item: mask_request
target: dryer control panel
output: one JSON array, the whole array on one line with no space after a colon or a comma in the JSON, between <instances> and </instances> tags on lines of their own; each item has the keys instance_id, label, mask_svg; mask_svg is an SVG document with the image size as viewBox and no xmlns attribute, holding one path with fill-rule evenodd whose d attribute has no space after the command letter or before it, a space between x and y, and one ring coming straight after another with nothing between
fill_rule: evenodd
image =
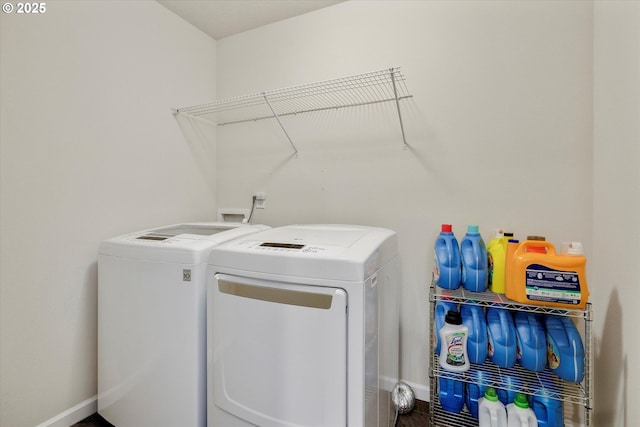
<instances>
[{"instance_id":1,"label":"dryer control panel","mask_svg":"<svg viewBox=\"0 0 640 427\"><path fill-rule=\"evenodd\" d=\"M362 226L338 225L292 225L266 230L212 248L209 264L216 267L216 271L228 269L301 277L348 281L363 281L397 255L397 242L395 232L386 229Z\"/></svg>"},{"instance_id":2,"label":"dryer control panel","mask_svg":"<svg viewBox=\"0 0 640 427\"><path fill-rule=\"evenodd\" d=\"M283 249L291 249L298 250L302 249L306 246L302 244L278 243L268 242L267 242L260 244L260 247L268 248Z\"/></svg>"},{"instance_id":3,"label":"dryer control panel","mask_svg":"<svg viewBox=\"0 0 640 427\"><path fill-rule=\"evenodd\" d=\"M311 254L322 256L339 254L346 249L338 246L297 243L281 242L268 241L266 242L247 240L240 240L229 245L241 251L254 252L263 252L273 254L302 254L306 255Z\"/></svg>"},{"instance_id":4,"label":"dryer control panel","mask_svg":"<svg viewBox=\"0 0 640 427\"><path fill-rule=\"evenodd\" d=\"M269 250L276 251L285 251L289 252L294 251L294 252L298 251L304 253L315 253L322 254L327 253L327 246L310 245L300 244L285 243L265 242L259 245L259 249ZM334 249L329 251L331 253L336 253L338 248L333 247L328 249Z\"/></svg>"}]
</instances>

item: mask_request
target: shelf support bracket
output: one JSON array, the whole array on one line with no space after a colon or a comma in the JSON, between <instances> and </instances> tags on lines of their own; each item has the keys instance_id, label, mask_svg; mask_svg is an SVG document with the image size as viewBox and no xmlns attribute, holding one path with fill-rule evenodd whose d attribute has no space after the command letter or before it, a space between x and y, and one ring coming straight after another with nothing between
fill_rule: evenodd
<instances>
[{"instance_id":1,"label":"shelf support bracket","mask_svg":"<svg viewBox=\"0 0 640 427\"><path fill-rule=\"evenodd\" d=\"M291 139L280 119L277 113L276 113L267 96L263 91L262 96L263 96L265 101L272 113L274 118L276 119L278 123L289 142L294 151L296 157L298 157L298 151L295 145Z\"/></svg>"},{"instance_id":2,"label":"shelf support bracket","mask_svg":"<svg viewBox=\"0 0 640 427\"><path fill-rule=\"evenodd\" d=\"M401 130L402 134L403 144L403 150L406 150L408 147L401 113L399 99L396 84L395 74L396 72L394 68L392 68L388 71L390 71L394 94L396 107L398 115Z\"/></svg>"}]
</instances>

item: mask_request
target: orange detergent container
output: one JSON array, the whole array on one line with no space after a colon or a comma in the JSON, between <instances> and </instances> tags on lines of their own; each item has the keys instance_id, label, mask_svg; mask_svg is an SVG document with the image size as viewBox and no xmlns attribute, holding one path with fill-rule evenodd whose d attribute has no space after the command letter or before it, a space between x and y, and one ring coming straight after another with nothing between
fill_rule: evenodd
<instances>
[{"instance_id":1,"label":"orange detergent container","mask_svg":"<svg viewBox=\"0 0 640 427\"><path fill-rule=\"evenodd\" d=\"M522 303L543 306L584 309L588 300L589 294L586 277L586 258L583 254L579 243L575 241L575 246L581 249L577 251L573 250L565 254L557 254L554 246L549 242L538 240L526 240L520 244L506 261L511 264L507 270L511 276L507 281L506 292L506 298Z\"/></svg>"}]
</instances>

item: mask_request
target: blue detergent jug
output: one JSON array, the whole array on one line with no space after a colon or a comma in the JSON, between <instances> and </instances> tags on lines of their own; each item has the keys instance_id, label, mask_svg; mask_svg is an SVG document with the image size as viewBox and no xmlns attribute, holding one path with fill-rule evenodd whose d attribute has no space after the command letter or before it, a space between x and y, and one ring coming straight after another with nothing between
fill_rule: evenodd
<instances>
[{"instance_id":1,"label":"blue detergent jug","mask_svg":"<svg viewBox=\"0 0 640 427\"><path fill-rule=\"evenodd\" d=\"M503 373L500 377L500 382L496 385L496 389L498 396L499 400L506 406L509 404L514 402L517 392L523 388L523 383L520 377L506 373Z\"/></svg>"},{"instance_id":2,"label":"blue detergent jug","mask_svg":"<svg viewBox=\"0 0 640 427\"><path fill-rule=\"evenodd\" d=\"M516 359L516 337L512 314L508 310L492 307L486 309L488 337L488 356L491 361L498 366L504 368L510 368L514 366Z\"/></svg>"},{"instance_id":3,"label":"blue detergent jug","mask_svg":"<svg viewBox=\"0 0 640 427\"><path fill-rule=\"evenodd\" d=\"M464 405L464 383L461 381L441 377L439 380L440 386L439 394L441 406L446 412L459 413L462 409Z\"/></svg>"},{"instance_id":4,"label":"blue detergent jug","mask_svg":"<svg viewBox=\"0 0 640 427\"><path fill-rule=\"evenodd\" d=\"M561 427L564 425L563 418L563 412L560 389L548 371L545 371L539 375L542 387L536 389L534 394L531 399L531 406L537 418L539 427Z\"/></svg>"},{"instance_id":5,"label":"blue detergent jug","mask_svg":"<svg viewBox=\"0 0 640 427\"><path fill-rule=\"evenodd\" d=\"M446 314L449 311L458 311L457 304L445 300L441 300L436 304L435 313L435 324L436 330L434 347L437 354L440 354L440 340L439 333L440 329L444 326Z\"/></svg>"},{"instance_id":6,"label":"blue detergent jug","mask_svg":"<svg viewBox=\"0 0 640 427\"><path fill-rule=\"evenodd\" d=\"M465 397L465 403L470 413L476 418L478 418L478 400L483 397L488 387L491 387L493 383L493 376L490 371L479 368L468 371L470 381L467 385Z\"/></svg>"},{"instance_id":7,"label":"blue detergent jug","mask_svg":"<svg viewBox=\"0 0 640 427\"><path fill-rule=\"evenodd\" d=\"M546 336L543 323L537 315L533 313L519 312L514 313L514 321L516 333L516 359L519 364L526 369L539 372L544 370L547 360L547 349Z\"/></svg>"},{"instance_id":8,"label":"blue detergent jug","mask_svg":"<svg viewBox=\"0 0 640 427\"><path fill-rule=\"evenodd\" d=\"M445 289L455 289L459 288L461 281L461 265L460 250L457 239L453 233L451 224L442 224L441 228L441 232L435 243L434 283L438 286Z\"/></svg>"},{"instance_id":9,"label":"blue detergent jug","mask_svg":"<svg viewBox=\"0 0 640 427\"><path fill-rule=\"evenodd\" d=\"M467 349L468 356L471 363L481 364L487 359L487 327L485 313L481 306L462 304L460 310L463 323L468 328Z\"/></svg>"},{"instance_id":10,"label":"blue detergent jug","mask_svg":"<svg viewBox=\"0 0 640 427\"><path fill-rule=\"evenodd\" d=\"M487 289L488 281L488 276L487 253L485 244L479 232L479 227L476 225L469 225L461 244L462 285L466 289L473 292L483 292Z\"/></svg>"},{"instance_id":11,"label":"blue detergent jug","mask_svg":"<svg viewBox=\"0 0 640 427\"><path fill-rule=\"evenodd\" d=\"M564 380L572 382L581 382L584 377L584 372L585 356L583 343L579 333L575 325L571 319L564 316L546 315L544 319L547 337L547 362L551 371Z\"/></svg>"}]
</instances>

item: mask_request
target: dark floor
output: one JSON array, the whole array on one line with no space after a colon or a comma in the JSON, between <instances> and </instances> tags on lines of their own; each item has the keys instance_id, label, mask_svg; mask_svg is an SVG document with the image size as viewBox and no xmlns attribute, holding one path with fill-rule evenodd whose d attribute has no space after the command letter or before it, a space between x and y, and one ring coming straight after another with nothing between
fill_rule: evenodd
<instances>
[{"instance_id":1,"label":"dark floor","mask_svg":"<svg viewBox=\"0 0 640 427\"><path fill-rule=\"evenodd\" d=\"M418 400L417 399L415 408L411 413L403 415L399 415L396 425L396 427L427 427L429 418L428 414L429 406L426 402ZM98 414L94 414L71 427L114 427L106 421Z\"/></svg>"},{"instance_id":2,"label":"dark floor","mask_svg":"<svg viewBox=\"0 0 640 427\"><path fill-rule=\"evenodd\" d=\"M70 427L114 427L110 423L103 419L99 414L96 413Z\"/></svg>"},{"instance_id":3,"label":"dark floor","mask_svg":"<svg viewBox=\"0 0 640 427\"><path fill-rule=\"evenodd\" d=\"M425 427L429 426L429 404L426 402L420 400L416 400L416 405L411 413L399 416L395 427Z\"/></svg>"}]
</instances>

